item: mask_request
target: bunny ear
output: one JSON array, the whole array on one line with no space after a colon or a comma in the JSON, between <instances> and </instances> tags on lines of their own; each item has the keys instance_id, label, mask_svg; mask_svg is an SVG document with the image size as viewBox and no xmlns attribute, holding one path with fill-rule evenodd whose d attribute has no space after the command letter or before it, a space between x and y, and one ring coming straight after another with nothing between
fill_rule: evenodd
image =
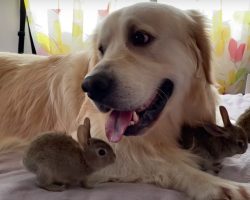
<instances>
[{"instance_id":1,"label":"bunny ear","mask_svg":"<svg viewBox=\"0 0 250 200\"><path fill-rule=\"evenodd\" d=\"M79 142L82 147L86 147L90 138L91 138L90 131L90 122L89 118L85 118L84 123L84 124L79 126L77 131L77 135L78 139Z\"/></svg>"},{"instance_id":2,"label":"bunny ear","mask_svg":"<svg viewBox=\"0 0 250 200\"><path fill-rule=\"evenodd\" d=\"M218 137L226 137L224 138L228 137L228 131L226 129L215 124L207 124L203 125L203 126L207 133L213 136Z\"/></svg>"},{"instance_id":3,"label":"bunny ear","mask_svg":"<svg viewBox=\"0 0 250 200\"><path fill-rule=\"evenodd\" d=\"M228 127L232 126L231 121L230 121L228 113L225 107L223 106L219 106L220 113L224 124L224 127Z\"/></svg>"}]
</instances>

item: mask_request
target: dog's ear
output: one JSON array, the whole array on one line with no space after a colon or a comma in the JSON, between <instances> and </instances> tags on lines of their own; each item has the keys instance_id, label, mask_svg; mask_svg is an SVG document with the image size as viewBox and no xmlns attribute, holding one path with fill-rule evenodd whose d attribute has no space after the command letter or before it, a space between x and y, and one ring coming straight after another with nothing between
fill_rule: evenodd
<instances>
[{"instance_id":1,"label":"dog's ear","mask_svg":"<svg viewBox=\"0 0 250 200\"><path fill-rule=\"evenodd\" d=\"M206 79L208 83L213 83L212 77L211 74L211 49L210 42L208 34L206 30L206 26L205 19L199 12L192 10L190 10L186 12L191 18L191 24L190 22L189 32L192 42L189 44L191 48L194 52L197 59L197 77L201 76L202 71L204 71Z\"/></svg>"}]
</instances>

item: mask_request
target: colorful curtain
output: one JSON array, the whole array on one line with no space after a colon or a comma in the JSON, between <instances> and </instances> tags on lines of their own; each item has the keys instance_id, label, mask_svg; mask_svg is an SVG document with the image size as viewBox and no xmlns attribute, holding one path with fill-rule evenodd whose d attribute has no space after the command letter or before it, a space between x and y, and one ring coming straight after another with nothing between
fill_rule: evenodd
<instances>
[{"instance_id":1,"label":"colorful curtain","mask_svg":"<svg viewBox=\"0 0 250 200\"><path fill-rule=\"evenodd\" d=\"M214 58L212 63L218 85L218 90L222 93L238 93L244 91L247 73L250 73L250 0L183 0L174 1L170 0L158 0L157 2L171 5L183 9L196 9L203 13L207 18L210 26L209 31L211 38ZM25 0L25 3L35 45L38 54L46 55L55 54L63 54L82 50L88 43L88 39L97 24L100 20L111 12L125 6L144 1L142 0L96 0L91 1L85 0Z\"/></svg>"}]
</instances>

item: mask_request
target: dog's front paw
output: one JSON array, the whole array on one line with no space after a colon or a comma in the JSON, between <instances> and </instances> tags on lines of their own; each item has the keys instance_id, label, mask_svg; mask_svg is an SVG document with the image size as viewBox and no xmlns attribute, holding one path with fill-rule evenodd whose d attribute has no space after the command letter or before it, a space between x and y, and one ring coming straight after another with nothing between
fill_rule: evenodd
<instances>
[{"instance_id":1,"label":"dog's front paw","mask_svg":"<svg viewBox=\"0 0 250 200\"><path fill-rule=\"evenodd\" d=\"M197 200L219 200L250 200L250 184L237 184L233 185L229 185L219 186L217 189L205 192L207 194L202 198L197 198Z\"/></svg>"},{"instance_id":2,"label":"dog's front paw","mask_svg":"<svg viewBox=\"0 0 250 200\"><path fill-rule=\"evenodd\" d=\"M250 200L250 186L246 186L240 185L239 186L231 187L221 187L220 198L218 199L233 200Z\"/></svg>"}]
</instances>

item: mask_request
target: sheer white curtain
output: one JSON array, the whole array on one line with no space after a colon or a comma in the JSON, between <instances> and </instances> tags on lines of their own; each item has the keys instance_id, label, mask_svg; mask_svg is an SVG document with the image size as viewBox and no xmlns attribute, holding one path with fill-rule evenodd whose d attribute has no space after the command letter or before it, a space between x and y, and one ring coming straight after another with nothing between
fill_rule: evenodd
<instances>
[{"instance_id":1,"label":"sheer white curtain","mask_svg":"<svg viewBox=\"0 0 250 200\"><path fill-rule=\"evenodd\" d=\"M98 22L100 20L111 12L125 6L140 2L148 2L144 0L94 0L92 1L86 0L25 0L25 2L28 18L31 26L32 34L38 54L46 55L53 54L60 54L77 51L83 49L86 41L92 33Z\"/></svg>"},{"instance_id":2,"label":"sheer white curtain","mask_svg":"<svg viewBox=\"0 0 250 200\"><path fill-rule=\"evenodd\" d=\"M189 9L194 9L198 10L206 16L210 25L209 33L211 37L214 55L214 59L213 66L215 70L220 93L236 93L244 91L246 77L250 70L250 31L250 9L249 11L250 0L167 0L157 0L157 2L174 6L184 10ZM32 33L35 43L36 49L38 53L47 55L52 54L60 54L78 51L84 48L97 23L105 16L117 9L140 2L147 2L151 0L58 0L25 0L29 20L31 24Z\"/></svg>"},{"instance_id":3,"label":"sheer white curtain","mask_svg":"<svg viewBox=\"0 0 250 200\"><path fill-rule=\"evenodd\" d=\"M194 9L198 10L206 16L208 20L210 34L213 48L213 66L218 84L218 88L221 93L236 93L243 92L245 87L247 74L250 70L250 34L249 30L250 26L250 1L248 0L208 0L181 0L177 1L171 0L158 0L158 3L163 3L175 6L181 9Z\"/></svg>"}]
</instances>

